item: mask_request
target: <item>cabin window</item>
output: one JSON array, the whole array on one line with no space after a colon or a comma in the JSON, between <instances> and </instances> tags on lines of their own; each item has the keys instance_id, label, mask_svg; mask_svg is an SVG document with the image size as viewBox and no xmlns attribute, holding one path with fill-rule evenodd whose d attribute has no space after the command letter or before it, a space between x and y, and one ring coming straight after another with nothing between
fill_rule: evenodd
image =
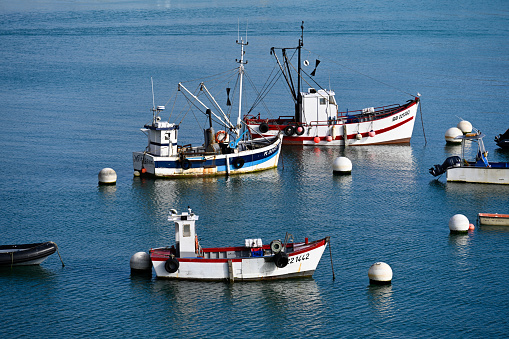
<instances>
[{"instance_id":1,"label":"cabin window","mask_svg":"<svg viewBox=\"0 0 509 339\"><path fill-rule=\"evenodd\" d=\"M326 105L326 99L324 98L320 98L320 105Z\"/></svg>"},{"instance_id":2,"label":"cabin window","mask_svg":"<svg viewBox=\"0 0 509 339\"><path fill-rule=\"evenodd\" d=\"M335 101L334 96L329 96L329 103L331 104L335 104Z\"/></svg>"},{"instance_id":3,"label":"cabin window","mask_svg":"<svg viewBox=\"0 0 509 339\"><path fill-rule=\"evenodd\" d=\"M190 237L191 235L190 228L190 224L184 224L183 227L184 225L183 232L183 237Z\"/></svg>"}]
</instances>

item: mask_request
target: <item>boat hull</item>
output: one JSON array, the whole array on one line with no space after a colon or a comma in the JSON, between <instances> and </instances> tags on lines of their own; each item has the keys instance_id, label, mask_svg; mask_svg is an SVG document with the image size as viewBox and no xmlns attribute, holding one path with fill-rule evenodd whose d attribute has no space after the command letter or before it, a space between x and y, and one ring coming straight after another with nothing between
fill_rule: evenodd
<instances>
[{"instance_id":1,"label":"boat hull","mask_svg":"<svg viewBox=\"0 0 509 339\"><path fill-rule=\"evenodd\" d=\"M322 239L306 246L301 243L301 249L288 254L288 263L284 268L277 267L274 261L274 256L250 257L236 257L228 258L234 248L230 248L217 252L219 257L223 252L225 257L217 258L177 258L179 262L179 267L177 271L173 273L168 273L165 268L165 262L170 257L164 254L164 250L159 249L151 250L151 256L153 267L158 278L190 280L204 280L215 281L219 280L252 281L293 278L302 277L311 277L315 270L328 243L327 239ZM203 250L207 253L207 248Z\"/></svg>"},{"instance_id":2,"label":"boat hull","mask_svg":"<svg viewBox=\"0 0 509 339\"><path fill-rule=\"evenodd\" d=\"M479 213L478 216L479 223L482 225L493 226L509 226L509 214L499 214L483 213Z\"/></svg>"},{"instance_id":3,"label":"boat hull","mask_svg":"<svg viewBox=\"0 0 509 339\"><path fill-rule=\"evenodd\" d=\"M491 167L476 167L472 166L454 167L447 169L447 181L454 182L483 183L490 184L509 184L509 167L496 167L497 163L491 163Z\"/></svg>"},{"instance_id":4,"label":"boat hull","mask_svg":"<svg viewBox=\"0 0 509 339\"><path fill-rule=\"evenodd\" d=\"M43 262L50 255L56 252L56 244L52 242L46 242L44 243L14 245L6 245L0 246L0 266L16 266L37 265Z\"/></svg>"},{"instance_id":5,"label":"boat hull","mask_svg":"<svg viewBox=\"0 0 509 339\"><path fill-rule=\"evenodd\" d=\"M340 146L345 145L345 139L348 146L360 146L394 144L409 144L411 139L419 102L415 101L413 104L396 110L391 114L382 118L373 119L369 116L356 115L355 118L342 117L328 122L312 122L309 124L303 124L304 132L302 135L293 134L284 136L283 144L288 145L336 146ZM258 137L274 135L286 127L283 125L279 125L275 122L268 121L269 129L266 133L261 133L259 128L263 120L249 119L248 123L254 138Z\"/></svg>"},{"instance_id":6,"label":"boat hull","mask_svg":"<svg viewBox=\"0 0 509 339\"><path fill-rule=\"evenodd\" d=\"M163 178L189 177L210 176L229 175L247 173L261 171L277 167L282 143L282 134L267 146L250 150L243 150L236 153L226 154L208 155L186 156L187 163L183 163L181 157L177 156L156 156L142 152L133 152L133 166L134 170L146 175Z\"/></svg>"}]
</instances>

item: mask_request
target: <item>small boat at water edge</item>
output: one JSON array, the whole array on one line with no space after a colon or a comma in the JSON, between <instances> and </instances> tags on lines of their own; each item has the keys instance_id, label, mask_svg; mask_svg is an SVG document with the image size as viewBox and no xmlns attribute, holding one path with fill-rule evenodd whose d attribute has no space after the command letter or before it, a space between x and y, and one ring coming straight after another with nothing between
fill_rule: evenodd
<instances>
[{"instance_id":1,"label":"small boat at water edge","mask_svg":"<svg viewBox=\"0 0 509 339\"><path fill-rule=\"evenodd\" d=\"M220 280L235 281L250 281L307 277L312 276L331 237L309 242L307 237L304 242L294 242L292 235L287 233L284 241L274 240L268 245L264 245L261 239L245 239L244 246L236 246L216 248L202 248L199 243L195 228L195 222L200 218L190 210L179 214L175 209L170 211L168 220L174 222L175 228L175 245L170 247L151 248L149 252L152 264L158 278L190 280L205 280L216 281Z\"/></svg>"},{"instance_id":2,"label":"small boat at water edge","mask_svg":"<svg viewBox=\"0 0 509 339\"><path fill-rule=\"evenodd\" d=\"M495 141L497 145L501 148L505 149L509 149L509 128L506 132L495 137Z\"/></svg>"},{"instance_id":3,"label":"small boat at water edge","mask_svg":"<svg viewBox=\"0 0 509 339\"><path fill-rule=\"evenodd\" d=\"M509 226L509 214L487 213L479 213L478 216L478 222L480 225L495 226Z\"/></svg>"},{"instance_id":4,"label":"small boat at water edge","mask_svg":"<svg viewBox=\"0 0 509 339\"><path fill-rule=\"evenodd\" d=\"M355 110L339 111L334 91L322 88L313 78L320 60L316 60L315 68L309 75L301 68L301 50L303 46L303 26L301 26L302 34L297 47L287 48L272 48L271 53L275 58L277 64L289 87L295 106L293 115L281 115L277 118L262 118L259 114L255 115L251 114L244 116L244 120L251 130L253 137L267 137L275 135L281 131L284 131L283 145L291 145L336 146L346 145L357 146L392 144L409 144L412 136L417 111L420 101L420 93L413 97L404 104L394 104ZM309 88L306 92L301 90L301 83L305 74L309 79L308 84L313 82L321 88ZM297 67L291 64L288 50L296 50L298 55ZM275 50L281 50L282 56L281 62L276 53ZM270 83L266 88L272 88L274 84ZM308 66L309 62L305 59L304 66ZM291 69L296 69L296 73L292 75Z\"/></svg>"},{"instance_id":5,"label":"small boat at water edge","mask_svg":"<svg viewBox=\"0 0 509 339\"><path fill-rule=\"evenodd\" d=\"M0 245L0 266L14 266L37 265L43 262L49 256L57 251L57 245L53 242L48 242L28 244L8 245Z\"/></svg>"},{"instance_id":6,"label":"small boat at water edge","mask_svg":"<svg viewBox=\"0 0 509 339\"><path fill-rule=\"evenodd\" d=\"M199 84L199 90L193 93L186 88L182 82L178 84L178 93L185 97L189 104L183 110L189 110L194 107L204 114L208 120L209 128L204 129L204 143L198 146L186 145L177 145L177 139L180 123L176 124L161 120L160 114L166 106L155 106L154 101L152 110L153 116L152 123L145 125L142 131L148 136L148 145L144 152L133 152L133 167L135 176L152 176L158 178L198 177L208 176L229 175L255 172L277 167L283 137L282 133L276 134L260 139L253 140L246 126L242 125L241 115L244 66L247 62L244 58L244 48L247 44L241 39L237 42L241 47L241 55L238 69L233 70L238 78L239 90L238 103L238 115L236 123L232 123L229 117L216 101L203 82ZM213 127L213 119L223 127L216 133ZM228 95L227 107L232 105L229 96L230 88L226 88Z\"/></svg>"},{"instance_id":7,"label":"small boat at water edge","mask_svg":"<svg viewBox=\"0 0 509 339\"><path fill-rule=\"evenodd\" d=\"M509 184L509 162L490 162L487 157L488 153L485 149L482 139L485 135L480 132L457 136L456 139L461 139L462 143L462 157L456 156L447 158L442 165L434 165L428 172L434 176L439 176L446 172L447 181L496 184ZM475 161L469 161L465 159L465 141L478 142L477 153Z\"/></svg>"}]
</instances>

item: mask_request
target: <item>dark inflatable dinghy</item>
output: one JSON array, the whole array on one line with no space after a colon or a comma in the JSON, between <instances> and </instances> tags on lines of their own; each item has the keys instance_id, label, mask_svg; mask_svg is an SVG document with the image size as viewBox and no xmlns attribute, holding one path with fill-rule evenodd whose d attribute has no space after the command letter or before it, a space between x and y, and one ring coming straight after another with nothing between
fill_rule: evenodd
<instances>
[{"instance_id":1,"label":"dark inflatable dinghy","mask_svg":"<svg viewBox=\"0 0 509 339\"><path fill-rule=\"evenodd\" d=\"M0 266L12 266L33 265L37 265L41 263L50 255L56 252L57 246L55 243L50 241L50 242L28 244L10 245L0 245Z\"/></svg>"}]
</instances>

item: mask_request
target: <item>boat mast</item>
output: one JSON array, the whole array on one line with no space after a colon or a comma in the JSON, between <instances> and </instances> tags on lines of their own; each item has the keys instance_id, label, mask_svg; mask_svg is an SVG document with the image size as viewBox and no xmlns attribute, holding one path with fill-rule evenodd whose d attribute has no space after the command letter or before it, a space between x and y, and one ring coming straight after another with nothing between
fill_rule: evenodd
<instances>
[{"instance_id":1,"label":"boat mast","mask_svg":"<svg viewBox=\"0 0 509 339\"><path fill-rule=\"evenodd\" d=\"M295 118L296 122L301 122L300 110L300 106L302 102L301 89L301 49L303 46L303 39L304 21L302 21L301 26L301 39L299 39L298 52L298 73L297 96L297 100L295 108Z\"/></svg>"},{"instance_id":2,"label":"boat mast","mask_svg":"<svg viewBox=\"0 0 509 339\"><path fill-rule=\"evenodd\" d=\"M241 117L242 99L243 83L244 65L248 63L247 62L246 60L245 62L243 57L245 53L244 50L244 46L245 46L249 45L248 44L247 40L244 44L242 37L239 37L241 38L235 42L240 45L241 45L241 55L240 60L236 59L236 62L240 63L239 64L239 73L240 77L239 88L239 102L238 115L236 127L236 135L238 139L240 135L241 125Z\"/></svg>"}]
</instances>

